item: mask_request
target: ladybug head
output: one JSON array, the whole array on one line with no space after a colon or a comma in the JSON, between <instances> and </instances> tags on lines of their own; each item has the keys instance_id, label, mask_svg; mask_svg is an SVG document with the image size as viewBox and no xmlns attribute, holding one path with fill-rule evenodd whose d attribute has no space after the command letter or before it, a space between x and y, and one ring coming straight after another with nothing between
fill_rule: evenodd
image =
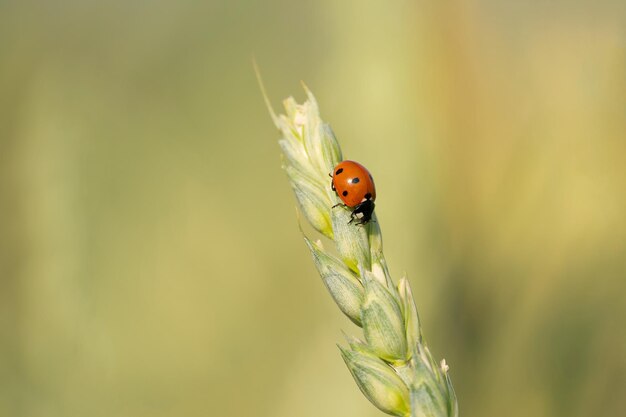
<instances>
[{"instance_id":1,"label":"ladybug head","mask_svg":"<svg viewBox=\"0 0 626 417\"><path fill-rule=\"evenodd\" d=\"M349 223L356 222L356 224L364 225L371 221L373 212L375 207L375 203L371 200L368 199L357 205L353 210L351 214L351 219Z\"/></svg>"}]
</instances>

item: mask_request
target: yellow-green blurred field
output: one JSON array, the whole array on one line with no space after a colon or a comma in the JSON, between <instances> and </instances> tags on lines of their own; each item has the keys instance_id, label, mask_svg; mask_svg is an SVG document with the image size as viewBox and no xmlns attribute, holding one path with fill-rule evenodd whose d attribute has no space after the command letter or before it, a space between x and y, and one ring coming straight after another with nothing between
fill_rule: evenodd
<instances>
[{"instance_id":1,"label":"yellow-green blurred field","mask_svg":"<svg viewBox=\"0 0 626 417\"><path fill-rule=\"evenodd\" d=\"M432 352L449 362L463 417L622 416L626 407L626 2L539 2L491 1L414 2L170 1L108 2L66 1L0 1L0 417L164 416L381 416L359 392L336 350L344 329L355 332L326 294L297 228L293 197L281 168L276 134L259 92L251 62L255 55L276 108L287 95L305 98L299 83L303 79L318 97L323 117L332 124L347 157L368 165L378 186L377 214L384 232L386 256L396 279L408 272Z\"/></svg>"}]
</instances>

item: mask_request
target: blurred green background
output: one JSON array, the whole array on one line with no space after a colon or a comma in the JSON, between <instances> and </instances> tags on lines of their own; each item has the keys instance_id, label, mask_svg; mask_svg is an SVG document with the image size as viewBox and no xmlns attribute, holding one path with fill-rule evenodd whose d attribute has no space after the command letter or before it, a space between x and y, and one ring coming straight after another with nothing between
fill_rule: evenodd
<instances>
[{"instance_id":1,"label":"blurred green background","mask_svg":"<svg viewBox=\"0 0 626 417\"><path fill-rule=\"evenodd\" d=\"M626 408L626 2L512 2L487 1L416 2L166 1L0 1L0 416L381 416L362 396L339 357L335 342L342 342L341 329L356 332L334 305L318 277L296 225L294 199L281 168L276 133L262 101L250 61L256 56L275 107L288 95L305 98L299 83L303 79L318 97L324 119L331 123L348 158L364 162L376 177L378 192L377 210L385 238L385 252L395 278L408 271L432 352L449 363L463 416L619 416Z\"/></svg>"}]
</instances>

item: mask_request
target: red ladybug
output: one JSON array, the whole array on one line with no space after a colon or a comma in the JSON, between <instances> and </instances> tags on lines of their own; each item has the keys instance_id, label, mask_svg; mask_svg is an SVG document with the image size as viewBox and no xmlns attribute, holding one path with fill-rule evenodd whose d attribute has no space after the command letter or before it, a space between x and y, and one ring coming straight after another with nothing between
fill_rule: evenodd
<instances>
[{"instance_id":1,"label":"red ladybug","mask_svg":"<svg viewBox=\"0 0 626 417\"><path fill-rule=\"evenodd\" d=\"M347 160L339 163L333 170L331 188L336 191L339 197L343 202L345 206L352 209L350 224L356 220L358 224L362 225L368 223L371 219L375 206L376 192L373 177L365 167L357 162Z\"/></svg>"}]
</instances>

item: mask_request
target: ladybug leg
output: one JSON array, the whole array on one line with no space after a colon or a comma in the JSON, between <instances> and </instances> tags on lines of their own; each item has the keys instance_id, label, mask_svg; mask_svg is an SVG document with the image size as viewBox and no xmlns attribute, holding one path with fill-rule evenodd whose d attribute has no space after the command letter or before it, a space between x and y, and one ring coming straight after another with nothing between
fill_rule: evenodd
<instances>
[{"instance_id":1,"label":"ladybug leg","mask_svg":"<svg viewBox=\"0 0 626 417\"><path fill-rule=\"evenodd\" d=\"M332 205L332 209L337 208L335 207L343 206L344 208L347 207L344 203L338 203L339 204L335 204L333 207Z\"/></svg>"},{"instance_id":2,"label":"ladybug leg","mask_svg":"<svg viewBox=\"0 0 626 417\"><path fill-rule=\"evenodd\" d=\"M357 214L358 213L352 212L351 215L351 220L347 223L352 225L353 221L355 225L358 226L365 226L368 221L365 221L364 218L359 218Z\"/></svg>"},{"instance_id":3,"label":"ladybug leg","mask_svg":"<svg viewBox=\"0 0 626 417\"><path fill-rule=\"evenodd\" d=\"M331 179L331 189L336 192L336 188L335 188L332 174L328 173L330 174L328 174Z\"/></svg>"},{"instance_id":4,"label":"ladybug leg","mask_svg":"<svg viewBox=\"0 0 626 417\"><path fill-rule=\"evenodd\" d=\"M352 212L351 220L347 223L349 224L353 223L353 221L356 226L364 226L367 222L353 213Z\"/></svg>"}]
</instances>

